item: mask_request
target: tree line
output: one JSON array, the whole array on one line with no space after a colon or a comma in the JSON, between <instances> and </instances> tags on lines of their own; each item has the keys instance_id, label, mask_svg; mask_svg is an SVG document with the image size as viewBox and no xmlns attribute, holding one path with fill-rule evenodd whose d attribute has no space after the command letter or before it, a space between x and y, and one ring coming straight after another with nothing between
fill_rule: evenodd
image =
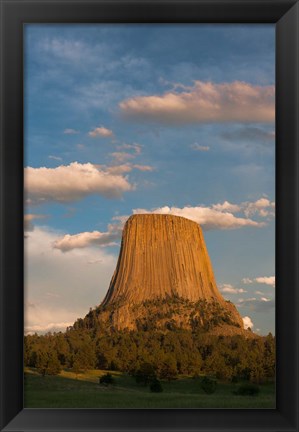
<instances>
[{"instance_id":1,"label":"tree line","mask_svg":"<svg viewBox=\"0 0 299 432\"><path fill-rule=\"evenodd\" d=\"M169 331L148 330L124 331L107 331L101 325L88 328L76 325L67 329L65 333L48 333L44 335L33 334L25 336L24 349L24 358L25 366L36 368L43 375L54 375L59 373L61 369L70 369L77 374L90 369L122 371L137 376L144 376L144 369L150 370L159 379L174 379L180 374L191 376L197 376L203 374L223 380L247 380L258 384L275 377L275 339L270 332L268 336L245 339L242 335L226 336L215 336L199 331L194 332L180 329Z\"/></svg>"}]
</instances>

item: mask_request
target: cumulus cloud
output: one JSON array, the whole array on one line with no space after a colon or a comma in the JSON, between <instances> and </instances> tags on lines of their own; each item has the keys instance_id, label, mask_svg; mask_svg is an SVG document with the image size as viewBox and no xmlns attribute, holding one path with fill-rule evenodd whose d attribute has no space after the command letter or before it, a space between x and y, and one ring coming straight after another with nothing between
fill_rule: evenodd
<instances>
[{"instance_id":1,"label":"cumulus cloud","mask_svg":"<svg viewBox=\"0 0 299 432\"><path fill-rule=\"evenodd\" d=\"M242 318L243 320L244 329L250 329L248 328L252 329L254 325L250 317L248 316L246 316Z\"/></svg>"},{"instance_id":2,"label":"cumulus cloud","mask_svg":"<svg viewBox=\"0 0 299 432\"><path fill-rule=\"evenodd\" d=\"M211 207L214 209L218 211L228 211L232 213L236 213L241 211L242 207L240 205L232 204L227 201L225 201L222 203L215 204Z\"/></svg>"},{"instance_id":3,"label":"cumulus cloud","mask_svg":"<svg viewBox=\"0 0 299 432\"><path fill-rule=\"evenodd\" d=\"M66 134L72 135L73 134L78 134L79 132L80 131L70 128L66 128L68 129L65 129L63 133Z\"/></svg>"},{"instance_id":4,"label":"cumulus cloud","mask_svg":"<svg viewBox=\"0 0 299 432\"><path fill-rule=\"evenodd\" d=\"M270 216L274 216L275 203L270 201L268 198L260 198L260 199L254 202L248 203L243 203L244 209L244 214L249 217L255 214L259 214L258 215L263 217Z\"/></svg>"},{"instance_id":5,"label":"cumulus cloud","mask_svg":"<svg viewBox=\"0 0 299 432\"><path fill-rule=\"evenodd\" d=\"M133 214L151 213L160 214L168 214L185 217L186 218L194 221L201 225L205 230L216 229L234 229L247 226L256 227L260 227L264 226L264 222L258 222L248 218L238 217L228 212L216 210L215 208L199 206L194 207L188 206L182 208L167 206L149 210L145 209L134 209Z\"/></svg>"},{"instance_id":6,"label":"cumulus cloud","mask_svg":"<svg viewBox=\"0 0 299 432\"><path fill-rule=\"evenodd\" d=\"M274 287L275 285L275 276L265 277L265 276L263 277L259 277L255 278L255 281L261 284L264 284L269 285Z\"/></svg>"},{"instance_id":7,"label":"cumulus cloud","mask_svg":"<svg viewBox=\"0 0 299 432\"><path fill-rule=\"evenodd\" d=\"M203 152L206 152L210 150L210 147L208 146L204 146L197 143L194 143L190 146L192 150Z\"/></svg>"},{"instance_id":8,"label":"cumulus cloud","mask_svg":"<svg viewBox=\"0 0 299 432\"><path fill-rule=\"evenodd\" d=\"M220 291L224 293L233 294L243 293L248 292L242 288L236 288L234 287L230 284L221 284L220 287Z\"/></svg>"},{"instance_id":9,"label":"cumulus cloud","mask_svg":"<svg viewBox=\"0 0 299 432\"><path fill-rule=\"evenodd\" d=\"M242 279L243 283L247 284L251 284L255 282L257 283L269 285L275 287L275 276L264 276L260 277L257 277L252 279L248 278L244 278Z\"/></svg>"},{"instance_id":10,"label":"cumulus cloud","mask_svg":"<svg viewBox=\"0 0 299 432\"><path fill-rule=\"evenodd\" d=\"M214 204L212 207L213 209L221 211L228 211L232 213L236 213L240 212L244 214L246 217L250 217L254 215L257 215L261 217L266 217L270 218L275 216L275 202L271 202L268 198L263 197L253 202L243 202L239 204L233 204L225 200L223 203Z\"/></svg>"},{"instance_id":11,"label":"cumulus cloud","mask_svg":"<svg viewBox=\"0 0 299 432\"><path fill-rule=\"evenodd\" d=\"M135 118L141 120L158 122L164 124L178 124L228 122L240 122L245 123L258 122L273 122L275 111L275 88L273 85L269 86L260 86L254 85L244 82L236 81L229 83L222 83L218 84L210 82L195 81L193 86L183 89L187 91L176 91L168 92L162 95L138 96L124 100L119 105L121 111L124 116L128 118Z\"/></svg>"},{"instance_id":12,"label":"cumulus cloud","mask_svg":"<svg viewBox=\"0 0 299 432\"><path fill-rule=\"evenodd\" d=\"M90 307L100 304L106 293L116 264L116 256L100 248L89 247L70 251L66 254L62 254L60 250L53 248L53 242L64 234L45 227L36 227L34 231L29 234L25 241L25 332L64 331L68 325L72 325L77 318L85 316Z\"/></svg>"},{"instance_id":13,"label":"cumulus cloud","mask_svg":"<svg viewBox=\"0 0 299 432\"><path fill-rule=\"evenodd\" d=\"M225 201L222 203L213 204L209 207L205 206L186 206L182 208L172 207L167 206L151 209L137 209L133 210L133 213L150 213L171 214L184 217L193 220L203 226L203 228L207 230L212 229L233 229L247 226L260 227L265 226L265 222L253 220L249 217L250 215L262 217L262 218L266 216L262 211L267 212L268 219L275 214L271 211L275 208L275 203L266 198L262 198L253 202L246 201L239 204L236 204ZM246 216L245 218L240 215L236 216L236 212Z\"/></svg>"},{"instance_id":14,"label":"cumulus cloud","mask_svg":"<svg viewBox=\"0 0 299 432\"><path fill-rule=\"evenodd\" d=\"M49 201L68 202L78 200L92 194L100 195L109 198L117 198L122 196L124 192L133 190L134 186L130 184L127 178L120 175L114 175L105 171L96 168L96 166L90 163L81 164L76 161L66 166L62 165L55 168L48 168L44 167L36 168L29 167L25 168L25 189L28 201L34 203L41 203Z\"/></svg>"},{"instance_id":15,"label":"cumulus cloud","mask_svg":"<svg viewBox=\"0 0 299 432\"><path fill-rule=\"evenodd\" d=\"M112 130L109 129L102 126L100 127L98 127L89 132L88 135L93 138L100 136L101 137L109 137L113 136L113 134Z\"/></svg>"},{"instance_id":16,"label":"cumulus cloud","mask_svg":"<svg viewBox=\"0 0 299 432\"><path fill-rule=\"evenodd\" d=\"M98 246L109 246L115 244L115 240L120 240L123 226L120 222L120 224L109 224L107 232L101 232L97 231L89 232L84 232L72 235L66 234L61 238L54 241L53 246L54 248L59 249L63 252L69 251L73 249L84 248L91 245Z\"/></svg>"}]
</instances>

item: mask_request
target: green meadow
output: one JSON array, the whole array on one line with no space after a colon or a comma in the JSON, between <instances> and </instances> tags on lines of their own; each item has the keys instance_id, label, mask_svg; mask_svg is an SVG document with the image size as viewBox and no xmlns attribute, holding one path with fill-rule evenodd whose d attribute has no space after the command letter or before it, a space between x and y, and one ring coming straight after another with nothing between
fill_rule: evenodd
<instances>
[{"instance_id":1,"label":"green meadow","mask_svg":"<svg viewBox=\"0 0 299 432\"><path fill-rule=\"evenodd\" d=\"M99 378L108 371L91 370L77 375L73 372L64 370L58 375L54 376L47 375L43 376L39 374L32 368L26 368L24 379L25 392L24 397L24 404L26 408L260 408L275 409L275 384L271 382L260 385L260 393L255 396L242 396L233 394L241 383L234 383L218 382L215 394L205 394L200 385L201 378L193 378L181 376L172 381L162 381L163 393L151 393L149 386L137 384L133 377L123 373L111 371L115 383L109 386L99 385Z\"/></svg>"}]
</instances>

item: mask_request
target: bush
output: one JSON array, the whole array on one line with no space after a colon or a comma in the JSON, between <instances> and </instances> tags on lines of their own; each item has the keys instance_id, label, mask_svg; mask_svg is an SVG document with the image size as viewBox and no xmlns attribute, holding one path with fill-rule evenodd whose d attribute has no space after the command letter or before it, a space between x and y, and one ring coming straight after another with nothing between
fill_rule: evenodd
<instances>
[{"instance_id":1,"label":"bush","mask_svg":"<svg viewBox=\"0 0 299 432\"><path fill-rule=\"evenodd\" d=\"M158 379L154 379L151 384L150 387L150 391L153 392L158 393L163 392L163 388L160 381Z\"/></svg>"},{"instance_id":2,"label":"bush","mask_svg":"<svg viewBox=\"0 0 299 432\"><path fill-rule=\"evenodd\" d=\"M255 396L259 394L260 390L260 389L257 385L249 383L245 383L241 385L240 385L236 391L234 393L238 395L245 396Z\"/></svg>"},{"instance_id":3,"label":"bush","mask_svg":"<svg viewBox=\"0 0 299 432\"><path fill-rule=\"evenodd\" d=\"M232 375L231 382L235 384L239 382L239 377L235 375L233 377Z\"/></svg>"},{"instance_id":4,"label":"bush","mask_svg":"<svg viewBox=\"0 0 299 432\"><path fill-rule=\"evenodd\" d=\"M146 386L152 381L156 379L156 375L154 366L150 363L146 362L142 363L139 369L135 372L135 377L137 385L138 384L142 384Z\"/></svg>"},{"instance_id":5,"label":"bush","mask_svg":"<svg viewBox=\"0 0 299 432\"><path fill-rule=\"evenodd\" d=\"M114 380L111 374L109 373L106 374L100 377L99 382L99 384L102 384L106 386L114 384Z\"/></svg>"},{"instance_id":6,"label":"bush","mask_svg":"<svg viewBox=\"0 0 299 432\"><path fill-rule=\"evenodd\" d=\"M201 382L201 387L205 393L209 394L213 394L216 390L217 384L216 380L206 377L204 377Z\"/></svg>"}]
</instances>

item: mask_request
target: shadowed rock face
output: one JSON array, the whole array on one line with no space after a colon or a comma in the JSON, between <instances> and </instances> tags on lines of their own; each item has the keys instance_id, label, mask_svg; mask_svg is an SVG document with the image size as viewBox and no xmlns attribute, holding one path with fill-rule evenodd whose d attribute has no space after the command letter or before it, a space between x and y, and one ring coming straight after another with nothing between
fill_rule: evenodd
<instances>
[{"instance_id":1,"label":"shadowed rock face","mask_svg":"<svg viewBox=\"0 0 299 432\"><path fill-rule=\"evenodd\" d=\"M207 309L206 304L213 305L212 309L208 307L210 311L217 306L218 314L225 316L230 324L241 329L243 325L242 319L233 304L224 300L217 287L201 228L197 223L182 217L167 215L145 214L131 216L126 223L123 231L121 248L116 269L112 278L108 292L101 306L102 311L101 317L112 326L119 329L127 328L132 329L137 327L137 321L147 319L147 315L169 315L170 305L173 299L180 299L179 303L175 308L176 312L171 314L171 319L182 327L191 328L195 317L199 322Z\"/></svg>"}]
</instances>

